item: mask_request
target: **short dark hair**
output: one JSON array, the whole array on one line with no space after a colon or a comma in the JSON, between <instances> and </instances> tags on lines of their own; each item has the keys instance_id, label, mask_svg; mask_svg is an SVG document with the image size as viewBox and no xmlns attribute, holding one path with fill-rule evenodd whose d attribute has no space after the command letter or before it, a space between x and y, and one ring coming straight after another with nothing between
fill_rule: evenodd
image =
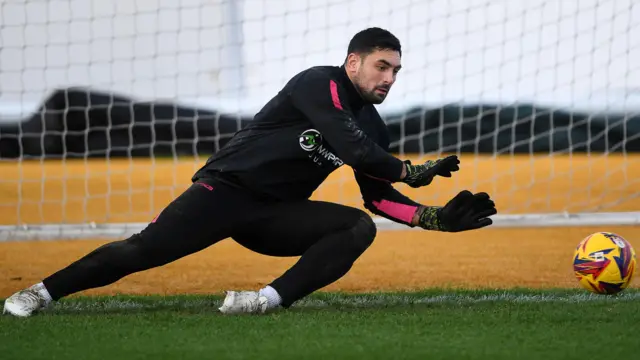
<instances>
[{"instance_id":1,"label":"short dark hair","mask_svg":"<svg viewBox=\"0 0 640 360\"><path fill-rule=\"evenodd\" d=\"M377 27L370 27L355 34L352 38L348 46L347 55L351 53L355 53L363 55L367 55L376 50L391 50L398 51L402 56L401 45L399 39L387 30Z\"/></svg>"}]
</instances>

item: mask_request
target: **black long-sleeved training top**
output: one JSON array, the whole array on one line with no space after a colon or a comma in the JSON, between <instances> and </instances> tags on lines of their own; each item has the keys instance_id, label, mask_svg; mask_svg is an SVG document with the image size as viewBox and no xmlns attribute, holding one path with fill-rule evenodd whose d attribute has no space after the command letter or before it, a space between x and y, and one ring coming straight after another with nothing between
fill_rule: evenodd
<instances>
[{"instance_id":1,"label":"black long-sleeved training top","mask_svg":"<svg viewBox=\"0 0 640 360\"><path fill-rule=\"evenodd\" d=\"M387 128L373 105L364 101L347 75L343 66L316 66L303 71L291 78L277 95L266 104L246 127L236 133L226 145L207 160L206 164L193 175L193 181L203 177L215 176L266 199L281 200L308 199L312 194L333 171L345 164L352 167L367 209L375 213L401 223L409 225L418 204L400 193L390 184L399 180L403 165L402 161L388 153L389 137Z\"/></svg>"}]
</instances>

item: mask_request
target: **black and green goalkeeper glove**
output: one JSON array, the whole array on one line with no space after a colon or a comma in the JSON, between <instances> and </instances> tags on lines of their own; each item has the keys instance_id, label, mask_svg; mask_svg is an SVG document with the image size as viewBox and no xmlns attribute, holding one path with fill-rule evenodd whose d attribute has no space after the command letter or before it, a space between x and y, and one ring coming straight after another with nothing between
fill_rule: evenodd
<instances>
[{"instance_id":1,"label":"black and green goalkeeper glove","mask_svg":"<svg viewBox=\"0 0 640 360\"><path fill-rule=\"evenodd\" d=\"M492 219L488 217L497 214L495 204L490 198L488 194L484 192L473 194L469 191L465 190L458 194L443 207L426 207L420 215L418 225L424 229L448 232L458 232L477 229L488 226L492 224Z\"/></svg>"},{"instance_id":2,"label":"black and green goalkeeper glove","mask_svg":"<svg viewBox=\"0 0 640 360\"><path fill-rule=\"evenodd\" d=\"M452 155L445 158L436 160L429 160L420 165L412 165L409 160L405 160L406 168L406 176L401 181L414 188L429 185L435 176L452 177L451 173L459 170L460 161L456 155Z\"/></svg>"}]
</instances>

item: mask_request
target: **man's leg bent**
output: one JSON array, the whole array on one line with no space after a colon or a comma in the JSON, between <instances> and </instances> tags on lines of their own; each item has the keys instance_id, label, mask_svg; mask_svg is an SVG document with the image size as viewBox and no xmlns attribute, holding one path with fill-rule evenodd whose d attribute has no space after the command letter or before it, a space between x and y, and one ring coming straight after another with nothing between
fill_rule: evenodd
<instances>
[{"instance_id":1,"label":"man's leg bent","mask_svg":"<svg viewBox=\"0 0 640 360\"><path fill-rule=\"evenodd\" d=\"M376 225L368 214L358 209L328 202L310 201L276 204L270 207L267 213L251 223L248 231L233 235L234 240L253 251L270 256L301 256L300 260L269 285L276 290L281 299L281 305L286 308L290 306L296 301L338 280L350 270L353 264L372 243L376 235Z\"/></svg>"}]
</instances>

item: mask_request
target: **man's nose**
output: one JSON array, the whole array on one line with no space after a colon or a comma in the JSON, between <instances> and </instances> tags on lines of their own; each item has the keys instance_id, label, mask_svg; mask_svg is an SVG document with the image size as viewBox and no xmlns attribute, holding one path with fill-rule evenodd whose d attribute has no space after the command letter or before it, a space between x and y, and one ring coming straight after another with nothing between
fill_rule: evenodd
<instances>
[{"instance_id":1,"label":"man's nose","mask_svg":"<svg viewBox=\"0 0 640 360\"><path fill-rule=\"evenodd\" d=\"M384 85L390 86L395 82L395 78L393 72L385 72L383 80Z\"/></svg>"}]
</instances>

